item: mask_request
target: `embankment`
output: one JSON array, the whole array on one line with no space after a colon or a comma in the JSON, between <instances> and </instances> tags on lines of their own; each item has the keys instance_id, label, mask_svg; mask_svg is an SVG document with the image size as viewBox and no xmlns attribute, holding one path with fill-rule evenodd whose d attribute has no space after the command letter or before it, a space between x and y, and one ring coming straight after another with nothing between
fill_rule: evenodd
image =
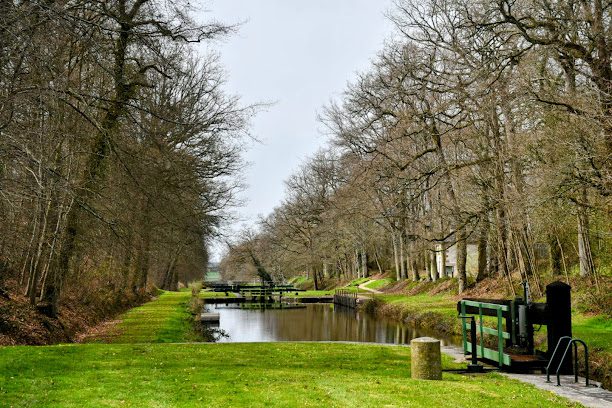
<instances>
[{"instance_id":1,"label":"embankment","mask_svg":"<svg viewBox=\"0 0 612 408\"><path fill-rule=\"evenodd\" d=\"M58 318L51 318L41 313L33 306L29 302L27 298L19 294L18 290L10 291L5 289L0 296L0 345L44 345L74 342L80 334L90 329L105 320L110 319L134 307L149 301L152 297L152 292L136 295L129 293L111 294L100 291L86 297L68 294L62 301Z\"/></svg>"}]
</instances>

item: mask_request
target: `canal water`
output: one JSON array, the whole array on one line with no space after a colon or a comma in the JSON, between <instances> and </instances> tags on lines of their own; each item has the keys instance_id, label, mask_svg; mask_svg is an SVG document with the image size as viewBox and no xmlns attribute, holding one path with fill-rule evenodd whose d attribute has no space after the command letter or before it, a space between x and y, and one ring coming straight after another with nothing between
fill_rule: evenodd
<instances>
[{"instance_id":1,"label":"canal water","mask_svg":"<svg viewBox=\"0 0 612 408\"><path fill-rule=\"evenodd\" d=\"M309 304L305 308L278 310L246 310L233 307L206 305L207 311L221 314L219 325L215 326L228 336L219 338L218 342L264 342L287 341L342 341L399 344L409 344L411 339L423 336L430 336L440 339L443 345L454 344L459 344L459 339L440 335L436 333L415 329L407 325L388 320L373 317L365 313L330 304Z\"/></svg>"}]
</instances>

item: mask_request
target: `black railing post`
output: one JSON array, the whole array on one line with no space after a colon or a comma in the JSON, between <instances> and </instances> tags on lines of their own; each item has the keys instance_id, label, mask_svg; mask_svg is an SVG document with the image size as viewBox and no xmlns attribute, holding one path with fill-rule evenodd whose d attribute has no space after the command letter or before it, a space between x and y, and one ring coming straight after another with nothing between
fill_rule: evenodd
<instances>
[{"instance_id":1,"label":"black railing post","mask_svg":"<svg viewBox=\"0 0 612 408\"><path fill-rule=\"evenodd\" d=\"M477 339L476 326L475 317L471 315L470 329L472 349L472 363L473 365L477 365L478 361L477 360Z\"/></svg>"},{"instance_id":2,"label":"black railing post","mask_svg":"<svg viewBox=\"0 0 612 408\"><path fill-rule=\"evenodd\" d=\"M462 319L470 319L470 332L471 354L471 363L467 367L467 371L474 373L484 372L484 367L478 364L477 349L477 337L475 316L459 315L458 317ZM463 331L465 326L462 321L462 329Z\"/></svg>"},{"instance_id":3,"label":"black railing post","mask_svg":"<svg viewBox=\"0 0 612 408\"><path fill-rule=\"evenodd\" d=\"M578 380L578 349L577 342L575 341L573 341L574 351L574 371L575 381L577 384Z\"/></svg>"}]
</instances>

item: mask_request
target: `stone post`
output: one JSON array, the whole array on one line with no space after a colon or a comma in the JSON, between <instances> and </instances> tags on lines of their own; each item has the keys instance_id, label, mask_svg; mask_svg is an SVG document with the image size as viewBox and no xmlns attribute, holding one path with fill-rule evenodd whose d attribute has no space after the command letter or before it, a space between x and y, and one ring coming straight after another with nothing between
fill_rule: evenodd
<instances>
[{"instance_id":1,"label":"stone post","mask_svg":"<svg viewBox=\"0 0 612 408\"><path fill-rule=\"evenodd\" d=\"M442 375L440 341L436 339L428 337L421 337L412 340L410 345L411 347L411 375L413 379L442 380Z\"/></svg>"}]
</instances>

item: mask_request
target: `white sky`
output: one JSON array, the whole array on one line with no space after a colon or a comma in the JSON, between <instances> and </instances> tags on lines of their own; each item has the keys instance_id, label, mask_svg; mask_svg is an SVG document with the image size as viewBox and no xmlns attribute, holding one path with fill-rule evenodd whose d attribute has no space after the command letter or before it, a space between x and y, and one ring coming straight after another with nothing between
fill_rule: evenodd
<instances>
[{"instance_id":1,"label":"white sky","mask_svg":"<svg viewBox=\"0 0 612 408\"><path fill-rule=\"evenodd\" d=\"M221 53L221 61L229 75L226 89L229 93L241 95L243 103L276 102L267 111L259 113L252 121L251 133L263 143L254 145L244 155L250 165L245 171L245 181L249 187L243 194L247 204L238 211L246 224L253 224L259 215L266 215L279 205L284 195L284 182L304 160L326 143L316 116L332 98L337 98L357 72L365 71L392 31L392 25L383 14L392 7L392 0L208 0L204 6L208 12L202 15L203 20L214 18L225 23L245 22L237 34L222 42L211 45Z\"/></svg>"}]
</instances>

